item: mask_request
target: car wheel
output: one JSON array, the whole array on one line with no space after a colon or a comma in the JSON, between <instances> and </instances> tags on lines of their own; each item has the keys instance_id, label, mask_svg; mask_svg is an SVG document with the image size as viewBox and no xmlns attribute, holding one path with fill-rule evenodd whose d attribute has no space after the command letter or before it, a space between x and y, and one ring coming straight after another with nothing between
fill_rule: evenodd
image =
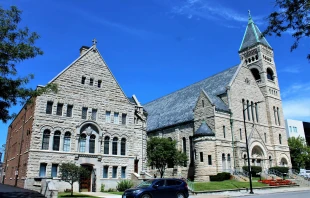
<instances>
[{"instance_id":1,"label":"car wheel","mask_svg":"<svg viewBox=\"0 0 310 198\"><path fill-rule=\"evenodd\" d=\"M144 194L140 197L143 198L150 198L152 197L148 194Z\"/></svg>"},{"instance_id":2,"label":"car wheel","mask_svg":"<svg viewBox=\"0 0 310 198\"><path fill-rule=\"evenodd\" d=\"M178 193L177 196L177 198L185 198L184 194L182 193Z\"/></svg>"}]
</instances>

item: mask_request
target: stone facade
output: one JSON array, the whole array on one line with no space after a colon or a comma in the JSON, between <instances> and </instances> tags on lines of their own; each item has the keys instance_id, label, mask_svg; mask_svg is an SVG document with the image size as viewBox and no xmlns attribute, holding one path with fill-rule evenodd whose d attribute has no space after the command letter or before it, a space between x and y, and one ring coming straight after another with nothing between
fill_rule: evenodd
<instances>
[{"instance_id":1,"label":"stone facade","mask_svg":"<svg viewBox=\"0 0 310 198\"><path fill-rule=\"evenodd\" d=\"M89 177L74 186L74 191L84 190L89 191L100 191L101 184L104 184L106 189L115 188L118 181L125 178L129 179L135 171L137 176L146 169L145 160L146 133L145 128L145 117L142 107L135 96L127 98L114 77L94 44L92 47L82 47L80 57L49 82L58 84L58 93L46 93L36 98L30 117L26 115L24 128L22 123L25 110L22 110L10 126L8 134L7 154L5 161L7 169L4 183L12 185L17 182L18 186L39 191L42 178L52 178L57 181L60 191L70 188L69 184L59 181L59 167L61 163L71 162L89 169L91 173ZM19 159L14 146L14 144L28 140L26 148L22 148L20 160L20 171L17 180L14 179L14 171L17 166L14 160ZM20 134L26 135L26 131L30 131L30 135L21 140Z\"/></svg>"},{"instance_id":2,"label":"stone facade","mask_svg":"<svg viewBox=\"0 0 310 198\"><path fill-rule=\"evenodd\" d=\"M285 126L279 87L272 49L265 38L259 40L260 33L250 16L247 29L239 51L241 62L240 64L216 75L152 102L144 105L149 116L147 120L149 137L155 136L170 137L181 144L185 139L186 145L192 145L184 151L189 156L190 166L186 169L174 168L179 171L175 173L168 169L166 176L179 176L186 177L200 181L209 181L209 176L222 172L232 172L236 170L242 171L242 167L247 165L246 139L243 112L245 116L245 122L249 143L249 153L252 166L261 166L264 172L274 166L286 166L291 167L289 148L287 142ZM176 121L172 124L164 119L157 119L161 126L156 125L150 120L158 114L166 114L176 116L168 119ZM185 109L194 113L185 120L188 127L186 131L182 131L183 124L178 117L184 114ZM195 134L204 121L208 127L215 135ZM180 94L191 98L195 104L186 109L181 106L192 101L179 100ZM169 105L174 107L169 110Z\"/></svg>"}]
</instances>

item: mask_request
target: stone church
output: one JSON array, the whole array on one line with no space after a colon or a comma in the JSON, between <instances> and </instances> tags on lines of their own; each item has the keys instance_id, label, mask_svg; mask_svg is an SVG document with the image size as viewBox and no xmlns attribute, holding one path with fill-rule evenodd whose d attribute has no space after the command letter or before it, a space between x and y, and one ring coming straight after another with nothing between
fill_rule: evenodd
<instances>
[{"instance_id":1,"label":"stone church","mask_svg":"<svg viewBox=\"0 0 310 198\"><path fill-rule=\"evenodd\" d=\"M220 172L240 171L247 163L245 128L246 127L249 143L249 155L252 166L261 166L264 172L274 166L291 166L291 162L287 140L279 87L274 58L273 50L256 25L250 15L248 23L239 51L241 63L219 73L144 105L144 107L148 114L147 119L147 127L148 137L165 137L178 142L179 149L186 153L189 159L189 163L184 163L184 167L172 168L166 172L171 176L176 175L186 178L193 178L197 181L208 181L210 175L215 175Z\"/></svg>"},{"instance_id":2,"label":"stone church","mask_svg":"<svg viewBox=\"0 0 310 198\"><path fill-rule=\"evenodd\" d=\"M74 191L99 191L102 184L107 188L114 188L120 179L138 179L151 177L156 171L147 166L146 151L146 142L148 138L156 136L176 140L178 148L187 154L189 161L180 167L169 166L165 176L193 178L197 181L208 181L210 176L224 171L229 172L240 170L246 163L247 158L245 142L245 126L248 134L250 159L252 165L260 166L265 170L273 166L286 166L291 167L278 81L273 55L273 50L250 17L239 51L240 63L208 78L141 106L136 96L127 97L123 91L97 49L95 39L91 47L81 47L79 57L48 83L57 83L59 87L58 93L46 93L33 99L33 102L24 106L9 127L8 131L4 164L5 175L2 179L3 183L39 191L42 179L51 178L57 182L60 191L70 188L69 184L59 181L59 164L66 162L71 162L84 167L90 171L90 175L74 185Z\"/></svg>"}]
</instances>

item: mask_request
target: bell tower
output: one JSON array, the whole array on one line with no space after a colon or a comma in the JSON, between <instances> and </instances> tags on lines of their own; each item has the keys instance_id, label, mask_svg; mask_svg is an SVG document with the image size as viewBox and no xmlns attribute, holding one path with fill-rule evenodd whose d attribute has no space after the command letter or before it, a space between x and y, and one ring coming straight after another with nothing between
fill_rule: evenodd
<instances>
[{"instance_id":1,"label":"bell tower","mask_svg":"<svg viewBox=\"0 0 310 198\"><path fill-rule=\"evenodd\" d=\"M257 84L265 97L266 112L268 120L268 124L269 132L266 132L269 139L269 148L273 150L273 154L272 158L275 159L274 164L278 166L280 165L277 159L279 154L276 150L282 147L285 151L287 148L287 142L284 119L282 108L282 104L275 63L274 60L274 55L272 47L270 45L254 22L249 11L249 17L248 22L243 39L238 52L241 60L249 68L255 79Z\"/></svg>"}]
</instances>

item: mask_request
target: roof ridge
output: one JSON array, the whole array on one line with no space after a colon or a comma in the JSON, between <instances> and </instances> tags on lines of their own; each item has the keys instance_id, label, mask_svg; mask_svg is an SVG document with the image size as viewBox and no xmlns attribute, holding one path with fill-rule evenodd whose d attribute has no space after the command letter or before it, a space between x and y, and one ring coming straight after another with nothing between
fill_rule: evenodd
<instances>
[{"instance_id":1,"label":"roof ridge","mask_svg":"<svg viewBox=\"0 0 310 198\"><path fill-rule=\"evenodd\" d=\"M184 87L174 91L166 95L160 97L156 99L151 101L144 104L142 105L144 106L148 104L152 103L163 98L173 94L177 92L185 89L189 87L197 84L208 79L218 75L225 72L226 71L235 67L239 66L239 64L235 65L226 69L221 71L221 72L214 74L208 77L198 81L192 84L188 85Z\"/></svg>"}]
</instances>

